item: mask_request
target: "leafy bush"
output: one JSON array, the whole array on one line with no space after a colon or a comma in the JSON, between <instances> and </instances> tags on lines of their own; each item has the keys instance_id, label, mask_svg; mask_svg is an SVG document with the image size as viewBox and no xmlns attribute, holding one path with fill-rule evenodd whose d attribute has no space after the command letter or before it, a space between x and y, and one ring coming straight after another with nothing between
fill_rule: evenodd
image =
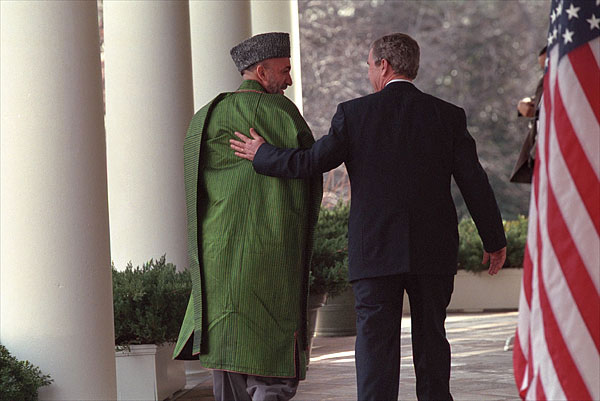
<instances>
[{"instance_id":1,"label":"leafy bush","mask_svg":"<svg viewBox=\"0 0 600 401\"><path fill-rule=\"evenodd\" d=\"M523 265L524 253L527 238L528 224L528 220L525 216L519 215L517 220L507 221L504 222L504 228L507 240L507 258L505 266L516 267Z\"/></svg>"},{"instance_id":2,"label":"leafy bush","mask_svg":"<svg viewBox=\"0 0 600 401\"><path fill-rule=\"evenodd\" d=\"M0 344L0 400L23 401L30 401L38 399L38 389L49 384L53 381L49 375L44 375L39 368L28 361L20 361L11 355L7 348Z\"/></svg>"},{"instance_id":3,"label":"leafy bush","mask_svg":"<svg viewBox=\"0 0 600 401\"><path fill-rule=\"evenodd\" d=\"M458 261L458 269L462 269L470 271L479 271L484 270L485 266L481 264L483 253L483 246L474 222L471 218L461 220L458 226L459 236Z\"/></svg>"},{"instance_id":4,"label":"leafy bush","mask_svg":"<svg viewBox=\"0 0 600 401\"><path fill-rule=\"evenodd\" d=\"M315 231L314 245L310 276L310 292L314 294L319 293L327 293L332 297L349 288L348 275L348 254L347 231L349 211L349 204L339 203L332 209L321 208L317 225Z\"/></svg>"},{"instance_id":5,"label":"leafy bush","mask_svg":"<svg viewBox=\"0 0 600 401\"><path fill-rule=\"evenodd\" d=\"M174 265L165 261L165 255L158 260L152 260L140 267L133 268L130 262L124 271L118 271L112 265L115 336L115 342L117 346L127 346L133 344L158 344L177 341L181 323L184 317L192 285L190 271L177 272Z\"/></svg>"},{"instance_id":6,"label":"leafy bush","mask_svg":"<svg viewBox=\"0 0 600 401\"><path fill-rule=\"evenodd\" d=\"M483 253L483 246L474 222L470 219L464 219L458 224L459 236L458 268L474 272L487 270L487 266L481 264ZM517 220L508 221L504 221L504 228L507 240L507 258L504 267L518 267L522 266L527 234L528 220L523 216L519 216Z\"/></svg>"}]
</instances>

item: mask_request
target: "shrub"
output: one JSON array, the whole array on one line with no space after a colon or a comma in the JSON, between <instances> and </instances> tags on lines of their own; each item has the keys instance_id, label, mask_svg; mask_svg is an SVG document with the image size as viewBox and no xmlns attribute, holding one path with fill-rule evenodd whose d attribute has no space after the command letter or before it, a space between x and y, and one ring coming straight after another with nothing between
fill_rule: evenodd
<instances>
[{"instance_id":1,"label":"shrub","mask_svg":"<svg viewBox=\"0 0 600 401\"><path fill-rule=\"evenodd\" d=\"M30 401L38 399L38 389L49 384L53 381L49 375L44 375L39 368L28 361L20 361L11 355L7 348L0 344L0 400L23 401Z\"/></svg>"},{"instance_id":2,"label":"shrub","mask_svg":"<svg viewBox=\"0 0 600 401\"><path fill-rule=\"evenodd\" d=\"M487 270L487 266L481 264L483 253L483 246L474 222L470 218L461 220L458 226L459 236L458 267L460 269L476 272ZM504 221L504 228L507 241L507 258L504 267L521 267L523 262L523 258L526 241L528 222L527 218L523 216L519 216L517 220L508 221Z\"/></svg>"},{"instance_id":3,"label":"shrub","mask_svg":"<svg viewBox=\"0 0 600 401\"><path fill-rule=\"evenodd\" d=\"M526 244L528 227L528 220L525 216L519 215L517 220L507 221L504 222L504 228L507 240L507 259L505 266L515 267L523 265L524 252Z\"/></svg>"},{"instance_id":4,"label":"shrub","mask_svg":"<svg viewBox=\"0 0 600 401\"><path fill-rule=\"evenodd\" d=\"M473 219L462 219L458 225L459 237L458 260L458 269L462 269L470 271L480 271L485 269L485 266L481 264L483 253L483 246Z\"/></svg>"},{"instance_id":5,"label":"shrub","mask_svg":"<svg viewBox=\"0 0 600 401\"><path fill-rule=\"evenodd\" d=\"M349 204L339 203L332 209L321 208L317 225L315 229L314 244L310 276L310 293L327 293L332 297L349 288L348 275L348 256L347 233L349 210Z\"/></svg>"},{"instance_id":6,"label":"shrub","mask_svg":"<svg viewBox=\"0 0 600 401\"><path fill-rule=\"evenodd\" d=\"M177 272L174 265L166 262L164 256L157 260L152 260L140 267L133 268L130 262L124 271L118 271L112 265L115 336L115 342L117 346L127 346L133 344L158 344L177 341L181 323L184 317L192 286L191 276L188 270Z\"/></svg>"}]
</instances>

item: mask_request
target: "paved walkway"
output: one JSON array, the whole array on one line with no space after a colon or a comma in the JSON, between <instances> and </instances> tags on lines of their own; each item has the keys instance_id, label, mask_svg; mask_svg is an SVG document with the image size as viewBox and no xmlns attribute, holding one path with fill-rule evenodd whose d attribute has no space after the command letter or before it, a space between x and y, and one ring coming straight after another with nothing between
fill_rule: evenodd
<instances>
[{"instance_id":1,"label":"paved walkway","mask_svg":"<svg viewBox=\"0 0 600 401\"><path fill-rule=\"evenodd\" d=\"M512 351L504 351L505 340L514 333L517 321L517 312L505 312L501 313L457 313L449 314L446 324L447 334L452 350L451 392L455 400L519 400L518 393L514 383L512 368ZM354 363L354 345L355 337L317 337L314 341L310 364L306 380L300 383L299 389L294 401L343 401L356 400L355 368ZM410 320L408 316L402 321L402 358L399 400L416 400L414 371L412 365L412 358L410 334ZM175 395L174 399L178 401L213 401L211 375L205 374L191 380L188 384L191 388Z\"/></svg>"}]
</instances>

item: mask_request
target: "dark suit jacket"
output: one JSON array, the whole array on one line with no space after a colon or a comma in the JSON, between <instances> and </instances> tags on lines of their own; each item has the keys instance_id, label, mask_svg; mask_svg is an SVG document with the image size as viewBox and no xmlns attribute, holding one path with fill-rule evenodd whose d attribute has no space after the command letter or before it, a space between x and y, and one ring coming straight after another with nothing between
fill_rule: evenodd
<instances>
[{"instance_id":1,"label":"dark suit jacket","mask_svg":"<svg viewBox=\"0 0 600 401\"><path fill-rule=\"evenodd\" d=\"M459 187L488 252L497 251L506 245L501 216L486 175L478 160L475 143L466 128L466 116L462 109L418 90L412 83L395 81L376 93L339 104L328 135L321 138L309 149L280 149L264 143L258 150L253 163L256 172L277 177L304 178L327 171L345 162L350 179L352 196L349 223L349 280L405 273L428 274L455 274L457 267L458 237L456 212L450 190L452 175Z\"/></svg>"}]
</instances>

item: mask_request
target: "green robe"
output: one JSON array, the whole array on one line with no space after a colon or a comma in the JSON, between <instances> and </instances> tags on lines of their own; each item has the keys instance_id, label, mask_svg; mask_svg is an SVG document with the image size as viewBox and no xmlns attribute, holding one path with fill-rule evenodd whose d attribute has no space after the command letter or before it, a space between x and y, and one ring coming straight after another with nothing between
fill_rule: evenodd
<instances>
[{"instance_id":1,"label":"green robe","mask_svg":"<svg viewBox=\"0 0 600 401\"><path fill-rule=\"evenodd\" d=\"M310 147L314 140L309 128L294 104L283 95L267 93L257 81L245 80L237 92L221 94L197 112L191 122L184 144L185 181L188 225L188 243L193 289L174 354L176 359L199 359L204 367L264 376L305 378L307 338L306 334L308 277L314 229L322 196L322 180L320 176L309 180L273 178L257 174L249 161L236 157L229 143L236 130L249 135L249 128L254 128L270 143L283 148Z\"/></svg>"}]
</instances>

